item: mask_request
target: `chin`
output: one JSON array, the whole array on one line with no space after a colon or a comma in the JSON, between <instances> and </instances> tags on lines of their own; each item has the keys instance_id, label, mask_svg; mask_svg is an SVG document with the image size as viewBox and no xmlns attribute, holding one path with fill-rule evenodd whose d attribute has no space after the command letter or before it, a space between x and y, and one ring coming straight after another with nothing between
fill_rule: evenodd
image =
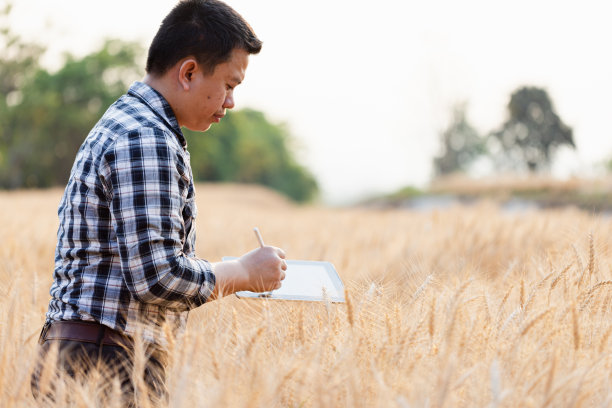
<instances>
[{"instance_id":1,"label":"chin","mask_svg":"<svg viewBox=\"0 0 612 408\"><path fill-rule=\"evenodd\" d=\"M192 131L199 132L204 132L208 130L211 126L213 124L209 123L207 124L196 126L184 126L188 129Z\"/></svg>"}]
</instances>

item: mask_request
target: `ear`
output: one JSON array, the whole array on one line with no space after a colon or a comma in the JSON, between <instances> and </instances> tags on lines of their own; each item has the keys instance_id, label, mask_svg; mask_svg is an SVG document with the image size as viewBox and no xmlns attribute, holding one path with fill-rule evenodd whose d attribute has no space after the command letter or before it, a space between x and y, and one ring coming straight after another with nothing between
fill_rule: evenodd
<instances>
[{"instance_id":1,"label":"ear","mask_svg":"<svg viewBox=\"0 0 612 408\"><path fill-rule=\"evenodd\" d=\"M181 87L184 91L188 91L191 86L191 82L195 74L199 69L198 63L195 59L190 57L186 59L179 63L178 81Z\"/></svg>"}]
</instances>

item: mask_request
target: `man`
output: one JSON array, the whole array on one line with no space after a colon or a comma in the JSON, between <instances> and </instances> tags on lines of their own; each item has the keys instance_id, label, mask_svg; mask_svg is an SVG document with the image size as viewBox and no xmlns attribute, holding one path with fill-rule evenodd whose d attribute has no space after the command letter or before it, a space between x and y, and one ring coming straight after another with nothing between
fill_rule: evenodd
<instances>
[{"instance_id":1,"label":"man","mask_svg":"<svg viewBox=\"0 0 612 408\"><path fill-rule=\"evenodd\" d=\"M112 105L91 131L78 152L58 212L60 221L50 305L40 340L43 357L53 347L58 348L58 368L76 379L84 379L92 364L101 366L120 378L124 395L131 401L134 390L131 371L134 343L142 340L149 351L144 380L154 397L164 397L164 324L176 329L185 326L188 311L212 299L241 290L264 291L279 288L287 270L283 250L272 247L258 248L233 261L212 264L194 255L196 209L194 188L188 153L181 127L202 131L219 122L234 105L233 91L244 79L249 56L260 52L261 42L243 18L227 5L216 0L187 0L179 3L163 21L149 49L144 81L133 84L127 93ZM38 369L33 378L33 389L37 394L40 374Z\"/></svg>"}]
</instances>

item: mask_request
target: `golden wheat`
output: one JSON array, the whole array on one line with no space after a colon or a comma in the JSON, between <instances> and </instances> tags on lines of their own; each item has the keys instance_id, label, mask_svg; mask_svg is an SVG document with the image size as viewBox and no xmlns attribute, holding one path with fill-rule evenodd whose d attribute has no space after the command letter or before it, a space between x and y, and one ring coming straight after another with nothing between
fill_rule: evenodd
<instances>
[{"instance_id":1,"label":"golden wheat","mask_svg":"<svg viewBox=\"0 0 612 408\"><path fill-rule=\"evenodd\" d=\"M171 407L338 407L607 406L612 399L609 314L612 276L612 220L573 209L504 213L493 202L426 212L293 205L272 192L255 186L198 185L198 255L215 262L223 256L239 255L257 246L250 230L258 225L269 243L284 248L289 258L333 261L346 286L346 304L246 300L230 296L193 310L185 333L170 338L168 380ZM57 225L56 209L62 191L56 189L43 191L0 192L0 407L37 406L29 391L29 377L36 361L36 342L47 306ZM40 402L38 406L62 407L121 406L118 384L94 373L85 384L76 384L70 379L52 380L48 372L42 372L46 388L53 382L56 400Z\"/></svg>"}]
</instances>

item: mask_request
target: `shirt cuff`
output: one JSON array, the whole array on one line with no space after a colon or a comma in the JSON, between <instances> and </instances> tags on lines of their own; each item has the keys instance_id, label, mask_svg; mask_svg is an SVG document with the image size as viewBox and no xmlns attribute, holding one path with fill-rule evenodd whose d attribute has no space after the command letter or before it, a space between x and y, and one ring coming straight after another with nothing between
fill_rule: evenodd
<instances>
[{"instance_id":1,"label":"shirt cuff","mask_svg":"<svg viewBox=\"0 0 612 408\"><path fill-rule=\"evenodd\" d=\"M199 292L200 297L206 302L211 295L215 287L216 283L216 278L212 270L212 266L209 262L204 260L199 260L204 263L205 263L205 267L203 272L204 276L204 280Z\"/></svg>"}]
</instances>

